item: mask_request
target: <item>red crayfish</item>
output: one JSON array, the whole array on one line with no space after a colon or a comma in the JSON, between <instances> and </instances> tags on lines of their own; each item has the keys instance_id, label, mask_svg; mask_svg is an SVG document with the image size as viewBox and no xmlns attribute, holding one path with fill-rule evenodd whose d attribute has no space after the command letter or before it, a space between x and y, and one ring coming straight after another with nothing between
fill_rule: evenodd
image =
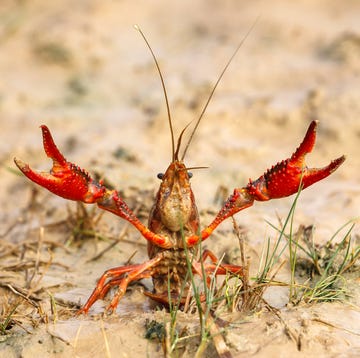
<instances>
[{"instance_id":1,"label":"red crayfish","mask_svg":"<svg viewBox=\"0 0 360 358\"><path fill-rule=\"evenodd\" d=\"M117 191L108 189L102 182L94 180L87 172L76 165L67 161L58 149L47 126L41 125L44 149L48 157L52 159L53 166L50 172L35 172L28 165L15 157L15 163L26 177L57 195L66 199L96 204L102 209L109 211L131 223L148 242L148 250L149 260L143 263L116 267L108 270L102 275L90 297L79 312L87 313L96 300L103 299L112 287L118 288L106 310L111 312L115 310L120 299L125 293L130 283L144 278L153 278L153 292L145 293L155 300L169 304L169 299L178 298L188 291L190 285L188 277L187 254L191 255L191 271L209 282L210 275L223 275L229 272L241 275L243 267L229 264L219 264L215 255L208 250L204 250L199 258L197 250L199 243L207 239L222 221L242 210L251 206L256 201L264 201L288 196L298 192L300 186L304 189L328 176L338 168L345 160L344 156L339 157L323 168L308 168L305 163L305 156L312 151L316 137L317 121L312 121L302 142L291 157L276 164L257 179L240 188L236 188L226 201L213 221L204 228L200 227L199 216L191 186L189 170L184 163L184 156L201 118L218 83L224 72L220 76L208 100L182 155L180 157L181 141L185 128L179 137L175 148L169 108L163 79L156 58L150 48L160 75L165 95L172 138L172 160L165 173L157 176L162 180L146 226L137 218Z\"/></svg>"}]
</instances>

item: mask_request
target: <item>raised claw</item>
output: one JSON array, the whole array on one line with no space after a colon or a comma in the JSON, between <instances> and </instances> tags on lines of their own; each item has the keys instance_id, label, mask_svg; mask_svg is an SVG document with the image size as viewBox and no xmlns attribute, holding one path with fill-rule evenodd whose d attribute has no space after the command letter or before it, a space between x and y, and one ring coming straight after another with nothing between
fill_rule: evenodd
<instances>
[{"instance_id":1,"label":"raised claw","mask_svg":"<svg viewBox=\"0 0 360 358\"><path fill-rule=\"evenodd\" d=\"M53 166L50 172L38 172L31 169L29 165L18 159L14 158L15 163L26 177L55 194L69 200L81 201L85 203L95 203L101 208L109 211L125 219L135 226L146 239L163 248L171 248L171 243L169 238L158 235L149 230L136 216L119 195L117 191L107 189L101 182L96 182L87 172L76 165L66 160L55 144L51 134L47 126L42 125L43 143L45 152L53 161Z\"/></svg>"},{"instance_id":2,"label":"raised claw","mask_svg":"<svg viewBox=\"0 0 360 358\"><path fill-rule=\"evenodd\" d=\"M246 188L255 200L264 201L272 199L285 197L297 193L301 184L303 189L327 177L339 167L345 161L345 155L334 160L328 165L322 168L308 168L305 163L305 156L313 150L316 138L316 133L317 121L312 121L302 142L293 155L289 158L278 163L270 169L265 172L261 177L254 181L250 181Z\"/></svg>"},{"instance_id":3,"label":"raised claw","mask_svg":"<svg viewBox=\"0 0 360 358\"><path fill-rule=\"evenodd\" d=\"M67 161L55 144L50 131L47 126L43 125L41 127L42 132L44 149L48 157L53 160L53 166L50 172L38 172L31 169L29 165L14 157L14 161L17 166L29 179L47 189L55 194L60 196L66 199L82 201L86 203L94 203L104 196L106 189L101 184L94 181L87 172L74 164Z\"/></svg>"}]
</instances>

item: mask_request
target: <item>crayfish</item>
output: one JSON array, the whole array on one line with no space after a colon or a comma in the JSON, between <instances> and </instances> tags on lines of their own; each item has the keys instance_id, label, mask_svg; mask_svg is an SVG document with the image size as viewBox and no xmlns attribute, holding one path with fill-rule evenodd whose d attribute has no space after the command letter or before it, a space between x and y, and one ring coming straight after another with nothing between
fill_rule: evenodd
<instances>
[{"instance_id":1,"label":"crayfish","mask_svg":"<svg viewBox=\"0 0 360 358\"><path fill-rule=\"evenodd\" d=\"M118 287L107 308L107 312L113 312L130 283L145 278L153 278L153 292L144 292L153 299L166 304L172 299L181 299L189 290L190 285L188 271L187 256L191 255L191 270L194 275L198 275L209 283L211 275L224 275L228 273L235 273L241 277L243 267L236 265L219 263L215 255L210 250L204 250L199 257L198 248L199 243L207 239L221 222L240 211L253 205L254 201L265 201L289 196L327 177L339 167L345 160L344 156L339 157L323 168L308 168L305 163L305 156L312 151L316 138L317 121L312 121L302 142L291 157L276 164L257 179L240 188L235 188L211 223L204 228L200 227L199 216L191 186L189 169L184 162L186 151L218 83L233 57L229 61L213 89L181 156L180 155L182 137L186 128L182 131L175 146L168 102L164 82L156 59L146 39L145 39L155 61L164 91L172 140L172 160L165 173L157 176L162 180L150 213L147 227L139 220L120 195L118 191L107 188L101 180L97 181L89 175L87 171L72 163L67 161L57 147L47 126L42 125L43 146L47 156L53 160L51 172L38 172L31 169L29 165L15 158L15 163L26 177L55 194L64 198L90 204L95 203L102 209L109 211L131 223L148 242L148 250L149 260L139 264L132 264L109 269L102 275L88 300L79 312L86 314L97 299L103 299L111 288Z\"/></svg>"}]
</instances>

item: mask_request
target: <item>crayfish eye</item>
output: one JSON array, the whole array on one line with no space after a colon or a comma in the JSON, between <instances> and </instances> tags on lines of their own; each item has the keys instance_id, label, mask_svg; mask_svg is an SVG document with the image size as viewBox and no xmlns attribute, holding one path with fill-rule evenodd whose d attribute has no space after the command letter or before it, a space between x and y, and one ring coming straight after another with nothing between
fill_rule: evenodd
<instances>
[{"instance_id":1,"label":"crayfish eye","mask_svg":"<svg viewBox=\"0 0 360 358\"><path fill-rule=\"evenodd\" d=\"M193 177L193 173L192 172L188 172L188 175L189 179Z\"/></svg>"},{"instance_id":2,"label":"crayfish eye","mask_svg":"<svg viewBox=\"0 0 360 358\"><path fill-rule=\"evenodd\" d=\"M164 173L158 173L157 176L158 179L162 180L164 176Z\"/></svg>"}]
</instances>

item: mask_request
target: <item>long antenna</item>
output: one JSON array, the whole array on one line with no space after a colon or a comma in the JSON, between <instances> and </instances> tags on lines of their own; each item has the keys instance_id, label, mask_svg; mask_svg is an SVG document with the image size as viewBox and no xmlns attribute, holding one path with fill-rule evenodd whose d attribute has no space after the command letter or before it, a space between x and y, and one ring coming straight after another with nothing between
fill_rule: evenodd
<instances>
[{"instance_id":1,"label":"long antenna","mask_svg":"<svg viewBox=\"0 0 360 358\"><path fill-rule=\"evenodd\" d=\"M184 150L181 160L184 160L184 158L186 154L192 140L204 114L214 94L217 87L224 75L229 66L241 47L248 37L258 22L259 16L254 22L245 35L235 50L223 69L218 78L212 90L211 91L209 96L197 121Z\"/></svg>"},{"instance_id":2,"label":"long antenna","mask_svg":"<svg viewBox=\"0 0 360 358\"><path fill-rule=\"evenodd\" d=\"M150 51L158 71L160 78L162 86L166 104L168 119L169 126L170 128L172 147L172 162L176 161L175 160L175 144L174 135L171 117L169 103L166 89L164 80L156 57L147 39L142 31L138 25L134 25L134 27L141 35Z\"/></svg>"}]
</instances>

